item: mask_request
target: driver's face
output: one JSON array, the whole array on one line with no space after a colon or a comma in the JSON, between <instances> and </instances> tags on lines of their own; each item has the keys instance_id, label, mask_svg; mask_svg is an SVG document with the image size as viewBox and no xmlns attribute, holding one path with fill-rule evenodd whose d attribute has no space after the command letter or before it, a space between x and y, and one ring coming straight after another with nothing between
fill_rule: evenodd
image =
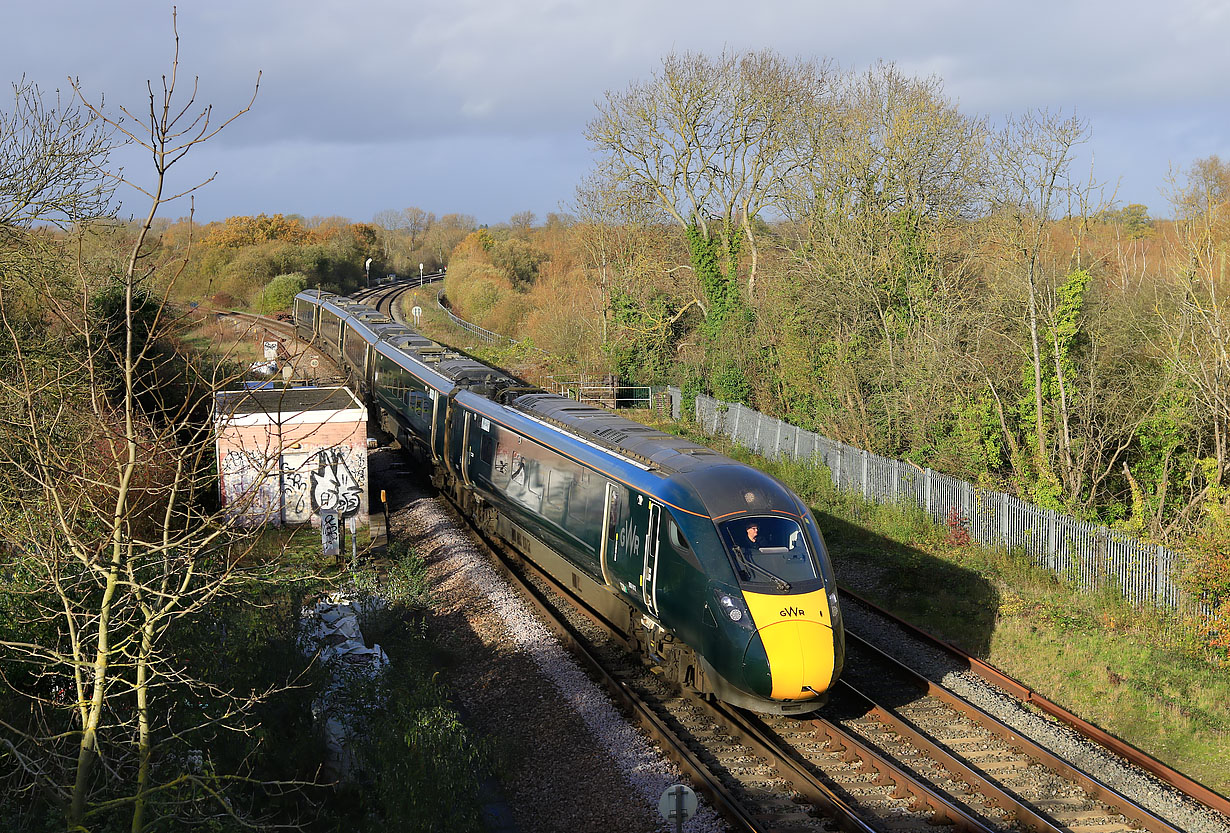
<instances>
[{"instance_id":1,"label":"driver's face","mask_svg":"<svg viewBox=\"0 0 1230 833\"><path fill-rule=\"evenodd\" d=\"M747 535L750 541L754 542L757 540L758 532L758 525L750 525L747 529Z\"/></svg>"}]
</instances>

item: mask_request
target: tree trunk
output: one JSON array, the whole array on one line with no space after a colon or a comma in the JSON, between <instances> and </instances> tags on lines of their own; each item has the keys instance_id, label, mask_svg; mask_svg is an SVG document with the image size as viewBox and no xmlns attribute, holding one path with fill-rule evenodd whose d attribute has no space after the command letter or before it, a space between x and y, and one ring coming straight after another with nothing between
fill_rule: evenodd
<instances>
[{"instance_id":1,"label":"tree trunk","mask_svg":"<svg viewBox=\"0 0 1230 833\"><path fill-rule=\"evenodd\" d=\"M153 645L153 623L147 618L143 625L140 652L136 667L135 689L137 705L138 735L138 772L130 833L142 833L147 802L146 795L149 788L152 747L148 696L149 681L148 676L148 667Z\"/></svg>"},{"instance_id":2,"label":"tree trunk","mask_svg":"<svg viewBox=\"0 0 1230 833\"><path fill-rule=\"evenodd\" d=\"M1029 266L1028 284L1029 292L1028 312L1032 351L1034 382L1036 448L1038 472L1041 477L1049 474L1049 466L1042 383L1042 359L1040 347L1035 265L1032 261Z\"/></svg>"}]
</instances>

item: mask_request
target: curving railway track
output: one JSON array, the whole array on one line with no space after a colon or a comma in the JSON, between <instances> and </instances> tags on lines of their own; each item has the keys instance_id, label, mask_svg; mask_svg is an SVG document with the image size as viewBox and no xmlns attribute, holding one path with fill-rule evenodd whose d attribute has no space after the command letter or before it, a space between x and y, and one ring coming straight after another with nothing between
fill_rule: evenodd
<instances>
[{"instance_id":1,"label":"curving railway track","mask_svg":"<svg viewBox=\"0 0 1230 833\"><path fill-rule=\"evenodd\" d=\"M353 292L350 297L373 306L380 312L401 323L406 323L396 309L396 301L402 294L425 285L444 281L445 273L441 272L425 276L421 279L409 279Z\"/></svg>"},{"instance_id":2,"label":"curving railway track","mask_svg":"<svg viewBox=\"0 0 1230 833\"><path fill-rule=\"evenodd\" d=\"M628 655L617 637L560 581L489 541L505 572L596 675L736 829L752 831L932 831L938 824L962 831L1120 833L1230 830L1223 815L1208 810L1203 824L1190 822L1200 811L1187 806L1168 818L1155 807L1083 772L1055 752L851 633L847 673L828 706L812 719L771 717L681 695ZM1167 788L1155 782L1144 790Z\"/></svg>"},{"instance_id":3,"label":"curving railway track","mask_svg":"<svg viewBox=\"0 0 1230 833\"><path fill-rule=\"evenodd\" d=\"M940 824L961 831L1009 831L1095 833L1230 833L1230 802L1078 719L991 668L934 641L848 594L842 605L859 611L851 621L883 620L871 631L890 629L976 677L1046 725L1064 724L1097 752L1081 766L1044 730L1039 739L935 682L943 674L931 668L922 673L851 629L846 674L827 707L811 719L761 716L722 704L681 695L632 658L602 617L569 591L567 575L556 578L488 540L501 568L598 679L683 770L736 829L754 831L928 831ZM370 289L363 298L394 319L396 297L420 284L415 282ZM1125 788L1123 777L1095 778L1087 770L1131 769L1137 782Z\"/></svg>"}]
</instances>

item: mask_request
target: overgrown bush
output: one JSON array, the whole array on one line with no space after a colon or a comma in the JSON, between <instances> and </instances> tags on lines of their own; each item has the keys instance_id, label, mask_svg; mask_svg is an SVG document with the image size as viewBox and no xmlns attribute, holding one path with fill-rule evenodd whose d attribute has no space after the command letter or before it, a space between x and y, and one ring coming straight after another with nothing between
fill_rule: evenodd
<instances>
[{"instance_id":1,"label":"overgrown bush","mask_svg":"<svg viewBox=\"0 0 1230 833\"><path fill-rule=\"evenodd\" d=\"M256 311L262 314L268 314L290 310L293 305L295 296L307 287L308 279L302 272L290 272L292 273L278 275L258 294L253 304Z\"/></svg>"},{"instance_id":2,"label":"overgrown bush","mask_svg":"<svg viewBox=\"0 0 1230 833\"><path fill-rule=\"evenodd\" d=\"M1213 611L1212 616L1199 626L1199 637L1204 644L1218 653L1223 660L1230 659L1230 540L1223 536L1203 535L1194 539L1187 549L1181 573L1181 584Z\"/></svg>"}]
</instances>

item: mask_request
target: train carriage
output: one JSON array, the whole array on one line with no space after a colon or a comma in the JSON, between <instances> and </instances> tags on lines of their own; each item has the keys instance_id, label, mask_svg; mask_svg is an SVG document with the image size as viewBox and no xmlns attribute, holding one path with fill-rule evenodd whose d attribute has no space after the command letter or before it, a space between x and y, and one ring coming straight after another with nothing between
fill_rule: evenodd
<instances>
[{"instance_id":1,"label":"train carriage","mask_svg":"<svg viewBox=\"0 0 1230 833\"><path fill-rule=\"evenodd\" d=\"M777 480L701 446L631 422L612 413L527 387L518 380L397 326L373 320L371 308L305 293L299 297L320 307L318 330L327 349L367 384L366 397L380 410L383 427L433 462L433 479L483 530L501 538L570 587L625 635L625 640L681 684L730 702L766 711L798 714L820 706L844 662L844 642L833 574L823 539L806 506Z\"/></svg>"}]
</instances>

